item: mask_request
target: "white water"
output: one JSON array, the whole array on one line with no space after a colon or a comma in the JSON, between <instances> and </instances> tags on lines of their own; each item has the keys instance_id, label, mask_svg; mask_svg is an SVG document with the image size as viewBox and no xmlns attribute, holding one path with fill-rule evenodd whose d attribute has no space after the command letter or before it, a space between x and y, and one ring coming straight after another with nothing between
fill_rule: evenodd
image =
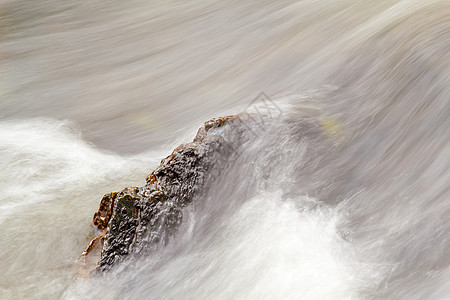
<instances>
[{"instance_id":1,"label":"white water","mask_svg":"<svg viewBox=\"0 0 450 300\"><path fill-rule=\"evenodd\" d=\"M450 299L450 97L450 4L446 1L262 1L256 2L174 1L157 4L139 1L62 4L58 1L1 1L0 11L0 299L49 298L87 299L92 297L150 299ZM90 223L103 194L132 185L143 185L146 176L178 143L190 141L201 124L210 118L243 111L262 90L277 101L282 113L278 123L244 145L245 152L218 178L208 195L196 201L189 209L178 237L158 253L131 261L104 277L85 279L77 277L78 257L95 233ZM305 118L320 120L322 134L309 130Z\"/></svg>"}]
</instances>

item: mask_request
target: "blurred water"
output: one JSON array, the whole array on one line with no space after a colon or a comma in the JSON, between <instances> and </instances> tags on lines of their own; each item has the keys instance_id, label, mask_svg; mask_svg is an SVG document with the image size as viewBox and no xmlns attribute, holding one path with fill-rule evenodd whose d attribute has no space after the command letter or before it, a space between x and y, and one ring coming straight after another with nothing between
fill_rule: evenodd
<instances>
[{"instance_id":1,"label":"blurred water","mask_svg":"<svg viewBox=\"0 0 450 300\"><path fill-rule=\"evenodd\" d=\"M352 1L340 0L302 1L169 1L154 4L147 1L64 3L57 1L0 1L0 271L0 299L69 298L201 299L450 299L450 190L450 3L446 1ZM77 259L95 233L89 224L103 194L131 185L142 185L147 174L179 143L192 140L197 128L209 118L241 112L262 90L275 99L283 114L273 124L244 145L245 151L215 182L207 196L197 199L190 208L177 238L168 247L149 257L142 257L101 278L77 278Z\"/></svg>"}]
</instances>

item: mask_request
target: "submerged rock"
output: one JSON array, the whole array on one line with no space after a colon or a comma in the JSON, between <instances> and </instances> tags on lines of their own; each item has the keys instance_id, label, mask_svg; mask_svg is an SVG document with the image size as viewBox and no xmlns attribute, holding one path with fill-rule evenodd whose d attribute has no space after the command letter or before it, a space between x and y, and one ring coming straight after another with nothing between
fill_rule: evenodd
<instances>
[{"instance_id":1,"label":"submerged rock","mask_svg":"<svg viewBox=\"0 0 450 300\"><path fill-rule=\"evenodd\" d=\"M146 184L142 187L129 187L119 192L108 193L102 198L98 211L94 214L93 223L102 233L92 241L82 256L87 257L97 242L101 240L100 257L96 269L103 271L109 269L128 255L145 251L149 251L167 243L171 237L175 235L183 217L183 207L191 203L195 196L203 192L208 181L224 168L226 163L231 161L233 157L237 156L237 148L242 142L244 127L237 123L242 123L242 118L237 116L229 116L208 121L199 130L193 142L179 146L171 154L161 161L160 165L147 177ZM224 129L233 140L225 140Z\"/></svg>"}]
</instances>

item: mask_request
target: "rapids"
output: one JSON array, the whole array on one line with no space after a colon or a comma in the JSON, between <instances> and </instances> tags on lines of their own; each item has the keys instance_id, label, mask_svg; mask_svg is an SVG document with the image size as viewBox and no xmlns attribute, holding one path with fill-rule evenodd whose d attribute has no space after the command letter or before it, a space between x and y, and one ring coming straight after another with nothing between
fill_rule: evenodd
<instances>
[{"instance_id":1,"label":"rapids","mask_svg":"<svg viewBox=\"0 0 450 300\"><path fill-rule=\"evenodd\" d=\"M450 3L446 0L408 0L198 1L93 1L81 2L0 0L0 299L124 299L450 299ZM96 233L90 224L103 194L133 185L142 186L146 177L178 144L191 141L200 125L208 119L243 112L256 112L253 104L259 105L259 112L271 121L249 129L255 134L242 145L243 151L236 160L228 162L206 194L187 207L177 238L153 255L134 258L102 276L78 277L79 256ZM258 96L262 91L270 97L268 110Z\"/></svg>"}]
</instances>

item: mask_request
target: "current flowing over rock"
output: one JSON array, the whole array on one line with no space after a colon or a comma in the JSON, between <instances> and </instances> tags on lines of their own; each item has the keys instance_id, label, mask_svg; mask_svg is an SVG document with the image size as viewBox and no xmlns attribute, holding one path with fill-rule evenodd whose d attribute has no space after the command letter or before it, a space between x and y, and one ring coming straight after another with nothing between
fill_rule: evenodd
<instances>
[{"instance_id":1,"label":"current flowing over rock","mask_svg":"<svg viewBox=\"0 0 450 300\"><path fill-rule=\"evenodd\" d=\"M221 171L225 164L238 154L238 147L245 128L242 124L242 117L233 116L209 120L199 130L193 142L180 145L168 156L162 160L160 165L147 178L145 186L141 187L128 187L119 192L108 193L102 198L98 211L94 214L93 225L102 232L99 237L93 240L82 256L88 256L98 240L102 240L101 257L96 268L103 271L107 270L129 255L149 251L167 243L175 234L183 218L183 207L190 204L195 196L200 194L211 178ZM227 141L224 137L228 134L215 135L226 126L227 133L233 138Z\"/></svg>"}]
</instances>

